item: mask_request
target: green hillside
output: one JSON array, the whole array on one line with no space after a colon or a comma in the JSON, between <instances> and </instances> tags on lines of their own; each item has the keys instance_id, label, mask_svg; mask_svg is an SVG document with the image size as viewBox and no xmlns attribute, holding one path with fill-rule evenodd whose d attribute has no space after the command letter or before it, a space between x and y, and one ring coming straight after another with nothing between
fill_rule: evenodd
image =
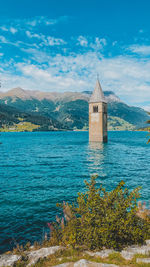
<instances>
[{"instance_id":1,"label":"green hillside","mask_svg":"<svg viewBox=\"0 0 150 267\"><path fill-rule=\"evenodd\" d=\"M132 124L131 124L128 122L118 117L108 116L108 129L111 130L125 131L129 130L128 131L134 130L135 128L136 127Z\"/></svg>"},{"instance_id":2,"label":"green hillside","mask_svg":"<svg viewBox=\"0 0 150 267\"><path fill-rule=\"evenodd\" d=\"M108 104L108 112L109 116L113 116L118 117L133 125L137 128L142 127L148 121L149 117L149 115L142 109L138 107L134 107L126 105L127 104L120 102L118 103L114 102L113 102Z\"/></svg>"},{"instance_id":3,"label":"green hillside","mask_svg":"<svg viewBox=\"0 0 150 267\"><path fill-rule=\"evenodd\" d=\"M20 123L19 118L23 118L23 122L29 122L33 125L29 127L29 128L35 130L41 131L66 129L88 129L88 100L91 93L87 92L83 92L83 94L73 93L68 93L60 96L53 93L53 98L49 99L51 97L46 95L41 99L32 97L28 97L28 91L23 90L18 88L17 93L21 93L25 95L25 97L11 96L7 96L1 97L0 102L0 127L4 124L4 128L9 130L10 127L15 124L19 124L15 128L16 132L20 127ZM108 92L104 92L108 102L108 130L131 130L140 128L147 127L146 121L148 121L150 117L144 110L138 107L133 107L121 102L119 98L111 91L106 91ZM28 127L22 124L22 129Z\"/></svg>"},{"instance_id":4,"label":"green hillside","mask_svg":"<svg viewBox=\"0 0 150 267\"><path fill-rule=\"evenodd\" d=\"M65 126L61 123L57 121L52 118L48 118L48 117L37 114L22 112L24 111L20 111L13 107L7 105L1 104L0 105L0 131L32 131L36 130L41 131L48 131L65 129Z\"/></svg>"},{"instance_id":5,"label":"green hillside","mask_svg":"<svg viewBox=\"0 0 150 267\"><path fill-rule=\"evenodd\" d=\"M56 103L57 107L59 107L58 111L54 110L52 114L52 116L58 120L58 121L62 121L66 126L72 129L77 128L77 129L81 129L86 126L88 126L88 102L84 100L75 100L77 101L72 101L65 103Z\"/></svg>"}]
</instances>

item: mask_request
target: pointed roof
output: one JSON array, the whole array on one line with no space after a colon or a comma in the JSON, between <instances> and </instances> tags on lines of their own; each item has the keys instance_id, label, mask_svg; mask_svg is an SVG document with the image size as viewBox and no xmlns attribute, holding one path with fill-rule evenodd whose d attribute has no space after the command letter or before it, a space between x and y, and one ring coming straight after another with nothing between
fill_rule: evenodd
<instances>
[{"instance_id":1,"label":"pointed roof","mask_svg":"<svg viewBox=\"0 0 150 267\"><path fill-rule=\"evenodd\" d=\"M106 98L105 100L104 94L101 87L99 80L97 79L95 88L89 102L92 103L102 102L107 103Z\"/></svg>"}]
</instances>

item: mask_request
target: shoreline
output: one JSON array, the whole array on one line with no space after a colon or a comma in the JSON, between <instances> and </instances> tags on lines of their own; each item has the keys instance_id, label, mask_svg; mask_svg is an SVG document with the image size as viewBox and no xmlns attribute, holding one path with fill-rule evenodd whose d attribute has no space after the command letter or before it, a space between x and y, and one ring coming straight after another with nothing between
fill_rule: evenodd
<instances>
[{"instance_id":1,"label":"shoreline","mask_svg":"<svg viewBox=\"0 0 150 267\"><path fill-rule=\"evenodd\" d=\"M2 133L21 133L21 132L23 133L28 132L26 133L33 132L31 133L36 132L36 133L39 132L87 132L90 130L77 129L73 130L75 129L67 129L69 130L64 129L60 129L58 130L48 130L42 131L36 130L38 131L34 130L36 131L25 131L27 130L23 131L0 131L0 135ZM150 130L142 130L138 129L128 130L114 130L110 129L112 130L108 130L108 132L145 132L149 133L150 131Z\"/></svg>"}]
</instances>

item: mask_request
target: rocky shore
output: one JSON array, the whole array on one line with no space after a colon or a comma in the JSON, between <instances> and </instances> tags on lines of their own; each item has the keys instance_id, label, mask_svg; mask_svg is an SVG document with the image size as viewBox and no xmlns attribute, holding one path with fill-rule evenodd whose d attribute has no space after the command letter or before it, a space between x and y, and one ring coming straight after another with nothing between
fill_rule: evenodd
<instances>
[{"instance_id":1,"label":"rocky shore","mask_svg":"<svg viewBox=\"0 0 150 267\"><path fill-rule=\"evenodd\" d=\"M39 266L72 267L83 267L81 266L88 267L113 267L122 266L122 264L114 264L115 258L122 258L124 262L124 266L128 266L132 264L131 266L139 266L135 264L139 264L142 263L142 266L150 266L150 240L147 240L144 246L132 246L125 248L120 252L110 249L104 249L100 251L89 251L83 250L81 254L77 260L71 256L63 256L63 253L67 251L67 248L61 246L45 247L36 250L34 246L30 246L29 250L19 254L8 253L0 255L0 267L9 266ZM52 265L51 259L55 254L57 261L61 263ZM45 260L48 264L43 266ZM56 255L59 251L59 256ZM40 266L41 259L42 262ZM112 261L112 263L109 262Z\"/></svg>"}]
</instances>

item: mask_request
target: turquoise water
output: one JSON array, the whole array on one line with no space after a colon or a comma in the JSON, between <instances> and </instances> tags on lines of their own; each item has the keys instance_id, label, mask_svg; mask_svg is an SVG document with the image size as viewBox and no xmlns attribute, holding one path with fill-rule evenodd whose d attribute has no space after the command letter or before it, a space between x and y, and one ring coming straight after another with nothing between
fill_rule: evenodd
<instances>
[{"instance_id":1,"label":"turquoise water","mask_svg":"<svg viewBox=\"0 0 150 267\"><path fill-rule=\"evenodd\" d=\"M109 142L106 144L89 144L88 139L88 132L46 132L25 133L1 133L0 138L1 145L0 146L0 248L1 252L11 249L16 243L22 244L28 241L42 240L45 231L48 232L47 223L53 220L59 211L56 207L56 202L69 201L75 200L78 191L84 191L84 180L89 179L90 175L95 174L99 175L97 182L103 184L107 190L113 189L122 178L130 190L138 186L142 186L142 199L148 202L150 198L150 145L146 144L146 132L109 132Z\"/></svg>"}]
</instances>

